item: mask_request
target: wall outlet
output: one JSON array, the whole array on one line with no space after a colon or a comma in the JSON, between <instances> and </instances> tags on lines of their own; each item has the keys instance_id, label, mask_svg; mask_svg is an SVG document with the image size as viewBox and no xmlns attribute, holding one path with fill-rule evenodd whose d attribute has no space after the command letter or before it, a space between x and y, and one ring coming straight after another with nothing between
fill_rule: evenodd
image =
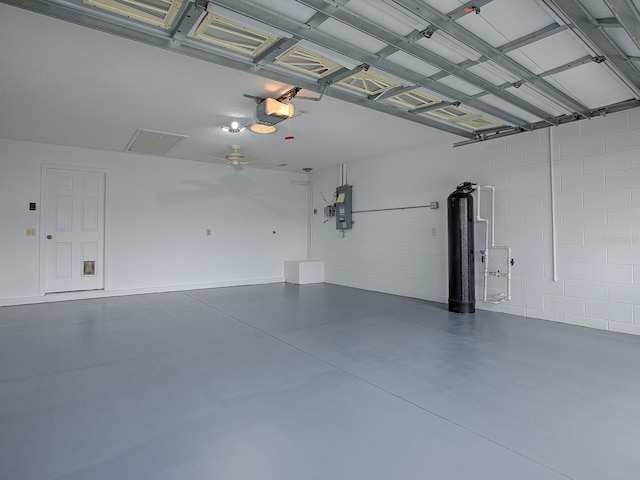
<instances>
[{"instance_id":1,"label":"wall outlet","mask_svg":"<svg viewBox=\"0 0 640 480\"><path fill-rule=\"evenodd\" d=\"M432 236L437 236L437 229L438 228L434 227L432 229Z\"/></svg>"},{"instance_id":2,"label":"wall outlet","mask_svg":"<svg viewBox=\"0 0 640 480\"><path fill-rule=\"evenodd\" d=\"M206 231L206 236L211 236L212 234L212 228L207 228Z\"/></svg>"},{"instance_id":3,"label":"wall outlet","mask_svg":"<svg viewBox=\"0 0 640 480\"><path fill-rule=\"evenodd\" d=\"M26 228L26 236L29 237L35 237L36 235L36 229L34 228Z\"/></svg>"}]
</instances>

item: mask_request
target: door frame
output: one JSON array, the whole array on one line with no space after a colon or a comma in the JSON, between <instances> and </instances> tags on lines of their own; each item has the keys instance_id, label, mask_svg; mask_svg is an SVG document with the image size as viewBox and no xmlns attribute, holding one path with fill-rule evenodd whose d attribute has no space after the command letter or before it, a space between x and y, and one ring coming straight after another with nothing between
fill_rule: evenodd
<instances>
[{"instance_id":1,"label":"door frame","mask_svg":"<svg viewBox=\"0 0 640 480\"><path fill-rule=\"evenodd\" d=\"M109 181L108 170L100 168L96 168L83 166L54 164L43 163L41 169L40 207L39 224L39 271L38 292L40 296L51 295L60 295L60 293L46 293L46 269L47 265L46 258L46 216L48 205L46 204L47 194L46 190L47 184L47 176L48 170L66 170L93 173L100 173L104 174L104 221L103 230L104 234L103 269L103 291L109 291L108 278L108 262L107 262L109 247L108 235L109 233Z\"/></svg>"}]
</instances>

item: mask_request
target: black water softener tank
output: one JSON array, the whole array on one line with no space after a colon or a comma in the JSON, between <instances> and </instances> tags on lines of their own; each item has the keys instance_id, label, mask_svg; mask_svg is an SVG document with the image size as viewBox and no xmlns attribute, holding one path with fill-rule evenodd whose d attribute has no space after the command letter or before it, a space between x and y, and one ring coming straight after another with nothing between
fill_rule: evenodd
<instances>
[{"instance_id":1,"label":"black water softener tank","mask_svg":"<svg viewBox=\"0 0 640 480\"><path fill-rule=\"evenodd\" d=\"M455 191L449 195L447 203L448 223L448 258L449 280L449 292L448 307L449 311L457 313L475 313L474 241L473 216L473 198L471 194L474 190L474 184L466 182L457 187Z\"/></svg>"}]
</instances>

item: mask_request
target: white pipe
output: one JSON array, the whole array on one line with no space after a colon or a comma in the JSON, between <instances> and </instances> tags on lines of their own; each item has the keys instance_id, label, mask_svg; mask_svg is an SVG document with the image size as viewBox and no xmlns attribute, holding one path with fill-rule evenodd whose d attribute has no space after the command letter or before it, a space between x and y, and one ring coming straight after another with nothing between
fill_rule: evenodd
<instances>
[{"instance_id":1,"label":"white pipe","mask_svg":"<svg viewBox=\"0 0 640 480\"><path fill-rule=\"evenodd\" d=\"M487 302L487 297L489 269L489 229L490 231L489 219L481 217L481 191L484 186L477 185L477 221L485 223L485 238L484 247L481 253L484 258L483 277L484 275L483 284L483 301Z\"/></svg>"},{"instance_id":2,"label":"white pipe","mask_svg":"<svg viewBox=\"0 0 640 480\"><path fill-rule=\"evenodd\" d=\"M311 259L313 255L313 249L314 245L313 238L313 181L301 181L291 180L292 185L307 186L307 259Z\"/></svg>"},{"instance_id":3,"label":"white pipe","mask_svg":"<svg viewBox=\"0 0 640 480\"><path fill-rule=\"evenodd\" d=\"M484 275L483 298L483 302L496 304L506 300L511 300L511 248L507 246L501 246L495 245L495 187L491 185L477 185L477 200L478 204L477 211L477 220L485 223L485 247L483 255L484 257ZM507 253L507 273L503 274L499 272L489 272L490 249L504 249ZM507 281L506 289L506 293L505 297L499 296L494 300L489 300L488 295L488 277L492 275L498 277L506 277ZM490 218L484 218L480 216L481 200L481 193L482 188L491 190Z\"/></svg>"},{"instance_id":4,"label":"white pipe","mask_svg":"<svg viewBox=\"0 0 640 480\"><path fill-rule=\"evenodd\" d=\"M495 243L495 187L490 185L485 186L491 190L491 249L502 249L506 250L507 256L506 260L507 264L507 271L506 275L507 281L505 298L500 299L491 303L498 303L504 300L511 300L511 277L512 279L511 270L512 266L511 263L512 257L511 248L508 246L497 246ZM496 276L505 276L498 273Z\"/></svg>"},{"instance_id":5,"label":"white pipe","mask_svg":"<svg viewBox=\"0 0 640 480\"><path fill-rule=\"evenodd\" d=\"M555 191L554 168L553 127L549 127L548 132L549 130L549 151L550 173L550 185L551 195L550 199L551 207L551 230L552 252L552 278L554 282L558 282L557 269L557 243L556 236Z\"/></svg>"},{"instance_id":6,"label":"white pipe","mask_svg":"<svg viewBox=\"0 0 640 480\"><path fill-rule=\"evenodd\" d=\"M308 199L307 228L307 258L310 259L313 257L314 251L314 240L313 217L313 182L309 181L307 186L308 190Z\"/></svg>"}]
</instances>

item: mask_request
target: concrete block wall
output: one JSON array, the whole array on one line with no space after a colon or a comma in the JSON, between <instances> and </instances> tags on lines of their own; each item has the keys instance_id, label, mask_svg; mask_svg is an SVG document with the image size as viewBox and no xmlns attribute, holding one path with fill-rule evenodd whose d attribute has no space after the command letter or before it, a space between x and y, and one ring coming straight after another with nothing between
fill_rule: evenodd
<instances>
[{"instance_id":1,"label":"concrete block wall","mask_svg":"<svg viewBox=\"0 0 640 480\"><path fill-rule=\"evenodd\" d=\"M634 201L638 194L640 167L640 138L637 112L633 111L570 124L558 128L511 137L498 141L487 150L483 145L476 145L475 161L490 160L492 168L479 170L475 173L479 183L494 183L497 189L496 241L513 245L516 262L513 272L513 299L508 305L488 306L484 308L579 325L640 335L640 280L637 266L640 261L640 211ZM551 173L555 197L556 257L553 258L551 217Z\"/></svg>"},{"instance_id":2,"label":"concrete block wall","mask_svg":"<svg viewBox=\"0 0 640 480\"><path fill-rule=\"evenodd\" d=\"M449 192L451 183L458 181L458 176L451 172L450 163L455 161L455 151L450 151L448 143L440 146L429 146L430 169L426 168L424 149L420 148L399 153L397 157L380 157L348 165L348 183L354 185L354 228L343 236L335 228L335 219L321 216L324 205L334 202L332 195L340 181L338 167L312 174L314 189L314 205L320 214L314 217L315 257L325 260L325 282L445 302L448 294L442 280L447 277L446 231L445 199ZM432 200L440 202L440 208L436 210L426 208L387 210L382 209L431 204ZM370 212L356 213L363 210L375 210Z\"/></svg>"},{"instance_id":3,"label":"concrete block wall","mask_svg":"<svg viewBox=\"0 0 640 480\"><path fill-rule=\"evenodd\" d=\"M365 160L348 165L349 181L354 187L354 206L355 210L417 205L439 200L441 209L390 210L385 212L356 214L354 229L342 238L331 223L316 217L317 256L326 260L325 281L444 302L448 296L446 225L446 197L462 180L496 186L495 242L512 246L513 259L512 300L498 305L484 303L478 298L478 308L633 334L640 334L640 110L621 113L453 149L449 142L411 150L394 155ZM317 201L322 190L325 198L338 183L337 169L314 174ZM476 223L476 294L481 297L482 281L479 250L484 240L483 224ZM556 254L554 259L551 184L554 188ZM491 279L489 292L505 291L504 283ZM484 195L482 212L487 213L488 204ZM432 237L433 227L439 233Z\"/></svg>"}]
</instances>

